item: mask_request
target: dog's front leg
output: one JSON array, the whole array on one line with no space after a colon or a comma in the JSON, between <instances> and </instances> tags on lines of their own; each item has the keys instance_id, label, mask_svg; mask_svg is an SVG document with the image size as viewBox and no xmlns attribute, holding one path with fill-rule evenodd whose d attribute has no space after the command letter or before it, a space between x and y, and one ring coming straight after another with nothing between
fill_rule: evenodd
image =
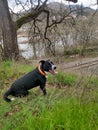
<instances>
[{"instance_id":1,"label":"dog's front leg","mask_svg":"<svg viewBox=\"0 0 98 130\"><path fill-rule=\"evenodd\" d=\"M46 89L45 87L43 90L42 90L44 95L46 95L47 94Z\"/></svg>"},{"instance_id":2,"label":"dog's front leg","mask_svg":"<svg viewBox=\"0 0 98 130\"><path fill-rule=\"evenodd\" d=\"M41 86L40 87L40 88L42 91L45 96L47 94L46 89L45 87Z\"/></svg>"}]
</instances>

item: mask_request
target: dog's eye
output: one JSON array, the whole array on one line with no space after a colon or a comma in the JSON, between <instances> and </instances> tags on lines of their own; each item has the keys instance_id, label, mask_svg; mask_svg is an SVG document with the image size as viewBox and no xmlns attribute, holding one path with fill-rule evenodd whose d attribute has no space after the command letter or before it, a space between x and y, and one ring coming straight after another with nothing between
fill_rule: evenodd
<instances>
[{"instance_id":1,"label":"dog's eye","mask_svg":"<svg viewBox=\"0 0 98 130\"><path fill-rule=\"evenodd\" d=\"M54 63L50 61L50 64L52 64Z\"/></svg>"}]
</instances>

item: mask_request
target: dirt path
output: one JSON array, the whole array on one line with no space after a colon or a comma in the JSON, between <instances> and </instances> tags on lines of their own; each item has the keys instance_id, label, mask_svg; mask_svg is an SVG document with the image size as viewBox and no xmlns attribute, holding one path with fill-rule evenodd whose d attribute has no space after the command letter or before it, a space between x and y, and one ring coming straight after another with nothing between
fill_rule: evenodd
<instances>
[{"instance_id":1,"label":"dirt path","mask_svg":"<svg viewBox=\"0 0 98 130\"><path fill-rule=\"evenodd\" d=\"M85 74L89 74L94 73L92 74L98 75L98 57L94 58L84 58L77 60L73 62L66 62L62 64L60 64L58 65L59 69L65 72L72 72Z\"/></svg>"}]
</instances>

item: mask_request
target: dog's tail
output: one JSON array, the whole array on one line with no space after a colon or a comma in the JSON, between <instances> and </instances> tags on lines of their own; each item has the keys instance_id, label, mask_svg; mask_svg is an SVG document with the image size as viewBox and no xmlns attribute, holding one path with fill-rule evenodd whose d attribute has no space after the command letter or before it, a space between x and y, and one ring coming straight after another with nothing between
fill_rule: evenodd
<instances>
[{"instance_id":1,"label":"dog's tail","mask_svg":"<svg viewBox=\"0 0 98 130\"><path fill-rule=\"evenodd\" d=\"M12 102L10 101L12 100L7 97L12 93L12 90L10 88L4 95L4 100L8 102Z\"/></svg>"}]
</instances>

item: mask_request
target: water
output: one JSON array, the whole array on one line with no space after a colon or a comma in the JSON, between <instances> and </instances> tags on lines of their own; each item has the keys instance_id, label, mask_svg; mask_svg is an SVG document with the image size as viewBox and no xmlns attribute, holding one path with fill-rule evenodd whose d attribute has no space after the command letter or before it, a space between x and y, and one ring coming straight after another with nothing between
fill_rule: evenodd
<instances>
[{"instance_id":1,"label":"water","mask_svg":"<svg viewBox=\"0 0 98 130\"><path fill-rule=\"evenodd\" d=\"M26 37L22 36L19 36L17 37L19 49L20 51L20 55L23 55L21 56L27 59L32 58L34 55L33 47L30 43L29 45L29 41L28 37L24 36ZM38 43L39 44L36 43L35 47L36 45L36 56L40 57L44 56L44 49L43 45Z\"/></svg>"},{"instance_id":2,"label":"water","mask_svg":"<svg viewBox=\"0 0 98 130\"><path fill-rule=\"evenodd\" d=\"M17 40L18 40L18 44L20 52L20 55L25 58L28 59L33 57L34 55L33 47L30 43L29 45L29 40L27 36L24 36L18 35ZM41 57L45 55L44 52L44 44L36 43L35 47L36 45L36 55L37 57ZM59 49L57 48L62 49L63 47L63 45L61 40L59 40L55 42L56 48ZM71 42L73 41L69 40L68 44L70 45L70 43L73 43ZM2 46L2 39L0 43ZM70 37L68 39L72 39Z\"/></svg>"},{"instance_id":3,"label":"water","mask_svg":"<svg viewBox=\"0 0 98 130\"><path fill-rule=\"evenodd\" d=\"M21 54L24 58L28 59L32 57L33 55L34 57L33 48L30 44L27 43L23 44L24 43L20 44L22 43L18 44L20 52L20 56Z\"/></svg>"}]
</instances>

